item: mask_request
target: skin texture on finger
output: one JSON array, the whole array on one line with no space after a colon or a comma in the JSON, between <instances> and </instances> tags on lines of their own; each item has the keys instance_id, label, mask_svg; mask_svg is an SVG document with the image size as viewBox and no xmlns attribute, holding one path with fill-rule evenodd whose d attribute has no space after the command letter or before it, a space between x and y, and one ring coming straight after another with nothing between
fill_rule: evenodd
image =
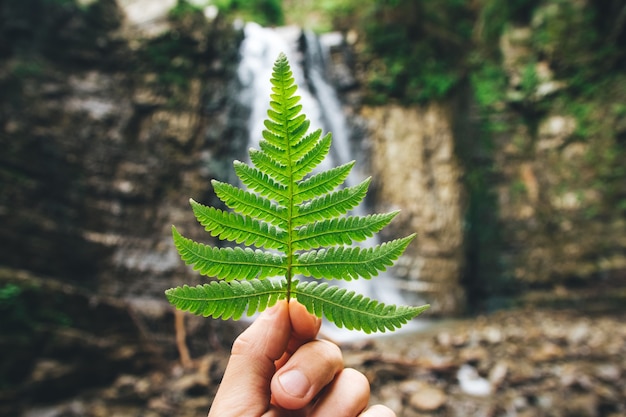
<instances>
[{"instance_id":1,"label":"skin texture on finger","mask_svg":"<svg viewBox=\"0 0 626 417\"><path fill-rule=\"evenodd\" d=\"M220 386L209 413L209 417L258 417L268 410L270 398L270 382L276 370L275 361L281 357L288 345L291 332L291 324L289 316L289 307L286 301L279 301L276 305L262 313L249 328L244 331L235 341L232 348L231 355Z\"/></svg>"},{"instance_id":2,"label":"skin texture on finger","mask_svg":"<svg viewBox=\"0 0 626 417\"><path fill-rule=\"evenodd\" d=\"M277 369L280 369L297 349L304 344L316 338L322 323L321 319L309 313L304 306L295 300L291 300L289 304L289 313L292 331L287 348L284 355L276 362Z\"/></svg>"},{"instance_id":3,"label":"skin texture on finger","mask_svg":"<svg viewBox=\"0 0 626 417\"><path fill-rule=\"evenodd\" d=\"M341 351L335 344L322 340L314 340L303 345L296 351L276 374L272 380L271 387L273 402L283 408L292 410L302 408L311 402L335 377L343 368L343 360Z\"/></svg>"},{"instance_id":4,"label":"skin texture on finger","mask_svg":"<svg viewBox=\"0 0 626 417\"><path fill-rule=\"evenodd\" d=\"M370 387L367 378L359 372L350 368L346 368L338 374L333 382L324 390L323 395L319 398L312 411L309 417L323 417L327 416L340 417L358 417L366 407L369 401L370 393Z\"/></svg>"},{"instance_id":5,"label":"skin texture on finger","mask_svg":"<svg viewBox=\"0 0 626 417\"><path fill-rule=\"evenodd\" d=\"M366 411L359 415L359 417L396 417L396 414L392 410L385 406L381 405L374 405L366 410Z\"/></svg>"}]
</instances>

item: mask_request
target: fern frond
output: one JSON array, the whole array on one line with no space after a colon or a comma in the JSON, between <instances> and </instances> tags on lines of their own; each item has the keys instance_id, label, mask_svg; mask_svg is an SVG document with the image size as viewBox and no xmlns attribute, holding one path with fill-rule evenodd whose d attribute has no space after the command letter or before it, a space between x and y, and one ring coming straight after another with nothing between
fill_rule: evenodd
<instances>
[{"instance_id":1,"label":"fern frond","mask_svg":"<svg viewBox=\"0 0 626 417\"><path fill-rule=\"evenodd\" d=\"M297 255L293 267L295 273L315 278L338 279L349 281L360 277L368 279L387 269L404 251L416 234L412 234L404 238L391 241L369 248L339 246L305 252Z\"/></svg>"},{"instance_id":2,"label":"fern frond","mask_svg":"<svg viewBox=\"0 0 626 417\"><path fill-rule=\"evenodd\" d=\"M248 215L258 219L266 221L286 230L288 223L288 215L286 207L276 205L270 200L259 195L213 179L212 183L214 190L219 199L233 210L244 215Z\"/></svg>"},{"instance_id":3,"label":"fern frond","mask_svg":"<svg viewBox=\"0 0 626 417\"><path fill-rule=\"evenodd\" d=\"M428 305L417 307L406 306L386 305L351 291L324 283L319 284L315 282L298 282L290 292L299 302L305 306L310 313L320 317L325 317L339 327L344 327L351 330L361 330L366 333L392 331L400 327L427 309Z\"/></svg>"},{"instance_id":4,"label":"fern frond","mask_svg":"<svg viewBox=\"0 0 626 417\"><path fill-rule=\"evenodd\" d=\"M332 134L328 134L314 144L311 150L304 155L298 160L294 160L292 171L291 173L293 181L299 181L307 175L318 165L325 159L330 150L332 139Z\"/></svg>"},{"instance_id":5,"label":"fern frond","mask_svg":"<svg viewBox=\"0 0 626 417\"><path fill-rule=\"evenodd\" d=\"M173 241L183 261L201 274L229 281L235 279L240 280L261 279L273 276L284 275L287 268L285 256L259 250L254 250L247 248L243 249L238 247L232 248L217 248L198 243L181 235L176 228L172 226Z\"/></svg>"},{"instance_id":6,"label":"fern frond","mask_svg":"<svg viewBox=\"0 0 626 417\"><path fill-rule=\"evenodd\" d=\"M289 185L290 181L290 178L287 171L287 166L271 158L264 152L254 149L250 149L249 154L251 162L261 171L266 173L277 182L282 185Z\"/></svg>"},{"instance_id":7,"label":"fern frond","mask_svg":"<svg viewBox=\"0 0 626 417\"><path fill-rule=\"evenodd\" d=\"M398 212L362 216L347 214L364 200L370 182L369 178L354 186L342 188L354 165L355 161L320 172L313 172L331 151L332 133L322 134L321 128L308 133L311 123L303 113L294 78L285 54L281 54L275 62L271 79L270 104L258 148L249 150L250 164L234 160L234 169L245 189L215 180L211 181L215 194L228 207L227 211L190 201L193 211L200 224L214 237L241 245L219 248L199 243L184 237L172 226L174 243L183 261L201 274L221 280L197 287L184 286L167 290L167 298L175 307L200 315L235 319L264 309L280 299L294 297L311 312L327 318L339 326L368 332L394 330L427 308L386 305L344 289L316 283L299 283L294 279L295 273L315 278L350 280L361 278L369 279L393 264L404 251L414 235L370 247L354 247L354 243L371 237L389 224ZM273 276L284 277L279 283L266 279Z\"/></svg>"},{"instance_id":8,"label":"fern frond","mask_svg":"<svg viewBox=\"0 0 626 417\"><path fill-rule=\"evenodd\" d=\"M353 216L337 218L316 222L302 227L298 229L295 237L292 242L293 248L297 250L309 249L323 246L342 245L349 245L356 241L363 241L372 236L390 223L390 222L399 212L396 211L385 214L377 214L365 216Z\"/></svg>"},{"instance_id":9,"label":"fern frond","mask_svg":"<svg viewBox=\"0 0 626 417\"><path fill-rule=\"evenodd\" d=\"M259 142L260 147L262 152L272 159L286 166L288 161L284 161L285 148L279 147L274 143L267 140L264 140ZM265 131L266 135L270 133L266 129Z\"/></svg>"},{"instance_id":10,"label":"fern frond","mask_svg":"<svg viewBox=\"0 0 626 417\"><path fill-rule=\"evenodd\" d=\"M313 149L319 141L321 137L322 131L321 129L317 129L310 134L305 136L299 141L291 146L290 156L291 160L297 161L301 159L302 157Z\"/></svg>"},{"instance_id":11,"label":"fern frond","mask_svg":"<svg viewBox=\"0 0 626 417\"><path fill-rule=\"evenodd\" d=\"M303 202L327 193L333 190L340 185L344 183L351 171L356 161L352 161L348 163L325 171L320 172L305 179L296 184L293 197L295 205Z\"/></svg>"},{"instance_id":12,"label":"fern frond","mask_svg":"<svg viewBox=\"0 0 626 417\"><path fill-rule=\"evenodd\" d=\"M356 186L346 188L326 194L301 205L298 212L293 218L293 225L299 226L325 219L343 215L361 203L365 196L370 182L370 178L368 178Z\"/></svg>"},{"instance_id":13,"label":"fern frond","mask_svg":"<svg viewBox=\"0 0 626 417\"><path fill-rule=\"evenodd\" d=\"M261 195L277 202L282 205L287 205L290 201L289 191L287 186L276 181L267 174L257 168L249 166L249 165L240 161L233 161L234 168L237 175L244 185L245 185L251 190L257 192Z\"/></svg>"},{"instance_id":14,"label":"fern frond","mask_svg":"<svg viewBox=\"0 0 626 417\"><path fill-rule=\"evenodd\" d=\"M166 296L170 303L181 310L206 317L211 316L215 318L221 318L225 320L231 318L237 320L245 313L249 316L262 311L273 305L280 299L285 299L286 281L276 282L269 280L255 280L246 281L235 281L228 283L221 281L191 287L186 285L166 290Z\"/></svg>"},{"instance_id":15,"label":"fern frond","mask_svg":"<svg viewBox=\"0 0 626 417\"><path fill-rule=\"evenodd\" d=\"M293 102L291 107L290 107L285 111L282 104L275 101L270 101L270 108L276 111L276 112L280 112L284 114L284 115L288 120L291 119L301 112L302 108L302 105L296 104L300 99L298 96L297 99Z\"/></svg>"},{"instance_id":16,"label":"fern frond","mask_svg":"<svg viewBox=\"0 0 626 417\"><path fill-rule=\"evenodd\" d=\"M226 212L216 208L205 206L191 200L191 205L194 213L199 222L212 235L224 240L270 249L286 250L288 246L287 233L283 230L279 229L268 223L257 220L249 216Z\"/></svg>"}]
</instances>

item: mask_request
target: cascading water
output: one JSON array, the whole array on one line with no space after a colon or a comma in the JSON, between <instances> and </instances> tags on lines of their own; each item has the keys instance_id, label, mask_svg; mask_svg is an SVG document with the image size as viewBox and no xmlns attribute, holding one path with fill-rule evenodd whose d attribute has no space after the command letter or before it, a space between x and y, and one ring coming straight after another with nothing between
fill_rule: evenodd
<instances>
[{"instance_id":1,"label":"cascading water","mask_svg":"<svg viewBox=\"0 0 626 417\"><path fill-rule=\"evenodd\" d=\"M325 170L354 160L349 143L350 130L335 89L327 80L325 74L326 62L328 58L328 46L324 41L331 38L321 39L312 33L307 33L296 27L264 28L252 22L245 25L245 38L240 49L241 59L238 70L238 75L241 86L240 98L242 105L249 107L250 112L249 125L249 146L257 149L264 127L263 122L267 117L268 103L271 91L270 80L275 59L282 51L287 56L297 84L303 110L311 122L311 129L322 128L323 132L332 132L333 138L331 149L328 156L318 169ZM394 278L385 272L371 280L337 281L336 284L387 304L406 304L401 292L394 283ZM330 326L324 329L325 333L336 339L354 339L354 333L336 332ZM354 185L364 178L356 165L345 184ZM367 215L365 208L361 205L352 210L354 215ZM375 236L362 244L367 247L377 245L377 238ZM305 42L304 52L297 48L303 35ZM307 65L306 69L302 67L303 62Z\"/></svg>"}]
</instances>

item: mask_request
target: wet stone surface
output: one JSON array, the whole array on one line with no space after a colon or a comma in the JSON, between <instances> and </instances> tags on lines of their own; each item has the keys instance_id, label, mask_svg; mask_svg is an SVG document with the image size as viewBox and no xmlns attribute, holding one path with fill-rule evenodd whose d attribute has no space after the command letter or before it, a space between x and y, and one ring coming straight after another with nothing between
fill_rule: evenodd
<instances>
[{"instance_id":1,"label":"wet stone surface","mask_svg":"<svg viewBox=\"0 0 626 417\"><path fill-rule=\"evenodd\" d=\"M368 377L372 385L372 403L383 403L395 410L398 416L410 417L425 416L451 417L462 416L549 416L614 417L626 415L626 328L623 324L624 314L593 317L566 311L517 311L497 313L468 320L442 321L416 334L394 335L342 344L346 366L357 368ZM161 369L138 375L121 375L107 388L88 390L62 403L32 405L20 413L22 417L54 416L203 416L209 408L228 358L228 351L210 352L194 361L193 366L186 369L174 362Z\"/></svg>"}]
</instances>

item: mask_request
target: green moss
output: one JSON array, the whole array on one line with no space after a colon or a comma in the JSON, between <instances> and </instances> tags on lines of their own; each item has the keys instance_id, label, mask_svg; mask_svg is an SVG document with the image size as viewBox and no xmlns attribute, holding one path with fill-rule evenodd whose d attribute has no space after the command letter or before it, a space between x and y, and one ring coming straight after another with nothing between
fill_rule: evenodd
<instances>
[{"instance_id":1,"label":"green moss","mask_svg":"<svg viewBox=\"0 0 626 417\"><path fill-rule=\"evenodd\" d=\"M157 37L149 40L138 50L136 58L137 62L136 70L139 75L146 75L151 89L167 98L169 106L175 107L186 101L191 79L200 75L209 57L203 56L206 52L200 43L198 33L204 36L209 36L210 25L206 20L201 9L183 0L179 0L176 6L168 14L171 24L171 29Z\"/></svg>"},{"instance_id":2,"label":"green moss","mask_svg":"<svg viewBox=\"0 0 626 417\"><path fill-rule=\"evenodd\" d=\"M182 20L189 17L203 16L203 9L196 4L192 4L187 1L183 0L178 0L176 5L169 11L168 15L170 19L175 20Z\"/></svg>"},{"instance_id":3,"label":"green moss","mask_svg":"<svg viewBox=\"0 0 626 417\"><path fill-rule=\"evenodd\" d=\"M34 78L38 78L44 76L46 67L42 61L38 59L25 59L17 59L13 64L10 69L11 75L18 79Z\"/></svg>"},{"instance_id":4,"label":"green moss","mask_svg":"<svg viewBox=\"0 0 626 417\"><path fill-rule=\"evenodd\" d=\"M532 61L525 65L522 71L522 77L520 83L520 87L522 95L526 100L532 99L536 92L539 86L540 82L536 69L536 62Z\"/></svg>"},{"instance_id":5,"label":"green moss","mask_svg":"<svg viewBox=\"0 0 626 417\"><path fill-rule=\"evenodd\" d=\"M477 25L481 43L491 53L497 53L497 48L500 37L506 26L512 23L523 25L528 24L537 5L541 3L541 0L509 0L504 2L500 0L485 0L479 10L477 18Z\"/></svg>"},{"instance_id":6,"label":"green moss","mask_svg":"<svg viewBox=\"0 0 626 417\"><path fill-rule=\"evenodd\" d=\"M285 21L285 17L281 0L215 0L214 3L222 13L228 15L230 19L239 18L248 21L253 21L265 26L283 25Z\"/></svg>"},{"instance_id":7,"label":"green moss","mask_svg":"<svg viewBox=\"0 0 626 417\"><path fill-rule=\"evenodd\" d=\"M59 305L55 305L54 302L50 305L34 305L29 301L42 296L40 288L32 285L22 285L11 282L7 282L0 286L0 315L4 318L0 322L0 333L7 335L11 334L18 335L24 335L43 326L50 325L66 327L72 323L71 319L67 314L63 312Z\"/></svg>"},{"instance_id":8,"label":"green moss","mask_svg":"<svg viewBox=\"0 0 626 417\"><path fill-rule=\"evenodd\" d=\"M506 75L501 66L490 61L479 67L470 74L470 80L476 100L482 109L493 109L503 106L506 96L507 82Z\"/></svg>"}]
</instances>

